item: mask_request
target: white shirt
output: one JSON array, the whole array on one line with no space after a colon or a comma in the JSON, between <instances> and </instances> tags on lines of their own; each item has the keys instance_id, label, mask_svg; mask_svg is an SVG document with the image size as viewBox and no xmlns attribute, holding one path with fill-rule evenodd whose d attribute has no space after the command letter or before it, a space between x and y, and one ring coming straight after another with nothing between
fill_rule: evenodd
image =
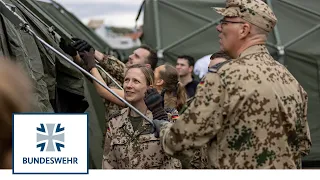
<instances>
[{"instance_id":1,"label":"white shirt","mask_svg":"<svg viewBox=\"0 0 320 180\"><path fill-rule=\"evenodd\" d=\"M208 72L208 66L210 62L210 60L211 54L209 55L207 55L196 61L194 68L194 74L198 75L200 79L201 78Z\"/></svg>"}]
</instances>

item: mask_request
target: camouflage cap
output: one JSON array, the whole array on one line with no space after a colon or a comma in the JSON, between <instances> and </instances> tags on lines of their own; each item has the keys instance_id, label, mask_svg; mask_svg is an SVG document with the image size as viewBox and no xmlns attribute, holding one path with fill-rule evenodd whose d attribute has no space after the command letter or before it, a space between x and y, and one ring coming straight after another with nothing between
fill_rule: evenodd
<instances>
[{"instance_id":1,"label":"camouflage cap","mask_svg":"<svg viewBox=\"0 0 320 180\"><path fill-rule=\"evenodd\" d=\"M270 32L276 24L277 20L277 19L272 11L268 5L261 0L226 0L226 8L213 8L217 11L216 12L224 16L231 17L239 17L249 22L254 25L263 29L268 32Z\"/></svg>"}]
</instances>

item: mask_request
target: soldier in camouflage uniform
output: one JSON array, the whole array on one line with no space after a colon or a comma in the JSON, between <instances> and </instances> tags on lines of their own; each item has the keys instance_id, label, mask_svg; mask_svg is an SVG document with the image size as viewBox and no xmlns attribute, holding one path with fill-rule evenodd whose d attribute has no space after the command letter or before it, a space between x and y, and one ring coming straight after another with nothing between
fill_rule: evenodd
<instances>
[{"instance_id":1,"label":"soldier in camouflage uniform","mask_svg":"<svg viewBox=\"0 0 320 180\"><path fill-rule=\"evenodd\" d=\"M99 65L107 72L112 76L117 83L121 85L123 84L124 74L125 65L119 60L114 57L115 56L104 55L103 60L99 61ZM105 115L105 121L106 125L105 130L107 130L107 127L109 119L110 119L121 112L122 107L104 98L103 99L104 105L106 110ZM102 70L98 68L99 73L106 84L106 85L112 89L120 89L116 85ZM104 132L104 136L105 134L107 132Z\"/></svg>"},{"instance_id":2,"label":"soldier in camouflage uniform","mask_svg":"<svg viewBox=\"0 0 320 180\"><path fill-rule=\"evenodd\" d=\"M95 58L99 61L99 65L107 72L113 77L115 78L118 84L122 85L123 83L124 77L124 73L127 65L128 66L134 64L145 64L153 69L155 69L155 67L158 61L157 58L156 54L150 47L143 45L136 49L133 53L133 54L129 56L129 59L126 65L124 63L117 59L113 56L103 54L96 50L95 51ZM106 112L106 120L110 119L121 111L118 110L122 108L113 102L109 100L107 100L108 98L104 98L105 105L109 112L109 116L108 117ZM115 89L119 89L111 80L111 79L107 77L105 73L104 73L99 69L98 68L99 73L108 86L113 90ZM100 86L98 86L104 90L101 91L107 91ZM108 97L109 97L114 95L108 94ZM81 50L83 49L78 49ZM120 95L122 94L121 92Z\"/></svg>"},{"instance_id":3,"label":"soldier in camouflage uniform","mask_svg":"<svg viewBox=\"0 0 320 180\"><path fill-rule=\"evenodd\" d=\"M97 50L93 49L93 48L89 43L84 40L77 38L73 38L74 42L72 45L73 48L79 52L90 51L92 48L94 52L94 58L98 60L101 67L112 76L116 80L118 84L123 85L124 73L126 68L125 64L113 56L103 54ZM153 69L155 69L158 61L156 53L149 47L145 45L143 45L136 49L131 56L130 54L127 65L138 64L145 64ZM107 111L106 114L106 122L110 118L119 113L121 108L120 106L125 105L121 101L117 100L114 96L97 83L93 82L100 96L104 97L104 103ZM118 94L123 97L123 94L113 81L100 69L98 68L94 71L98 73L92 73L96 78L106 83L107 87L108 86Z\"/></svg>"},{"instance_id":4,"label":"soldier in camouflage uniform","mask_svg":"<svg viewBox=\"0 0 320 180\"><path fill-rule=\"evenodd\" d=\"M174 159L164 153L161 147L159 138L156 138L153 133L153 129L150 123L145 120L139 115L132 111L128 108L124 108L121 112L121 114L112 119L109 123L108 130L106 136L106 146L103 158L103 169L169 169L180 168L181 166L180 162L176 159ZM145 95L145 93L156 93L154 88L151 92L146 90L153 85L153 73L151 69L142 65L136 64L128 69L124 82L124 95L125 99L141 112L145 113L146 116L151 119L154 117L160 119L167 119L167 115L164 110L160 102L153 96ZM157 93L157 97L161 96Z\"/></svg>"},{"instance_id":5,"label":"soldier in camouflage uniform","mask_svg":"<svg viewBox=\"0 0 320 180\"><path fill-rule=\"evenodd\" d=\"M207 145L205 145L200 148L202 149L197 150L194 154L190 162L189 161L190 167L188 168L201 169L208 169L209 167L208 162L207 149ZM211 55L210 60L210 64L209 62L208 68L217 68L215 67L220 65L218 64L227 61L231 59L225 52L221 51L220 51Z\"/></svg>"},{"instance_id":6,"label":"soldier in camouflage uniform","mask_svg":"<svg viewBox=\"0 0 320 180\"><path fill-rule=\"evenodd\" d=\"M174 124L158 120L153 120L159 132L164 151L168 154L178 158L181 154L191 155L194 150L206 145L210 168L277 168L281 169L288 168L301 168L301 158L309 153L311 145L310 133L307 118L307 94L298 82L286 68L271 57L265 45L268 33L272 30L277 21L271 9L263 2L259 0L228 0L225 8L216 8L217 12L225 17L218 26L221 47L233 60L220 63L214 68L210 68L208 73L198 85L195 97L191 104Z\"/></svg>"},{"instance_id":7,"label":"soldier in camouflage uniform","mask_svg":"<svg viewBox=\"0 0 320 180\"><path fill-rule=\"evenodd\" d=\"M84 40L77 38L73 38L74 43L70 44L66 44L64 41L60 44L61 49L68 54L73 57L78 64L89 71L96 65L92 63L92 67L87 67L81 59L76 59L77 52L90 51L91 48L94 52L94 58L98 60L101 67L112 76L117 83L121 85L123 84L124 77L124 73L126 68L125 64L113 56L104 54L94 49L89 43ZM94 82L100 96L104 97L103 100L106 109L105 116L106 125L105 130L107 130L108 121L113 117L119 114L121 109L123 108L124 104L115 97L101 86L98 83ZM157 63L157 56L155 52L148 46L143 45L135 50L132 55L130 55L127 65L138 64L146 64L150 67L154 69ZM121 96L123 96L122 92L110 78L99 68L95 68L94 72L95 77L103 82L114 91ZM103 134L105 135L105 131Z\"/></svg>"}]
</instances>

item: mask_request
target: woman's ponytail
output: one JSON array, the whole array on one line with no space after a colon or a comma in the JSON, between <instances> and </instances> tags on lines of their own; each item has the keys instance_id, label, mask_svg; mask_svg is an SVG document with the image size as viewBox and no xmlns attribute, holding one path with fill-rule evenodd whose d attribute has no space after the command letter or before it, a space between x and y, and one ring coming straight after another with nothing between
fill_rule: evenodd
<instances>
[{"instance_id":1,"label":"woman's ponytail","mask_svg":"<svg viewBox=\"0 0 320 180\"><path fill-rule=\"evenodd\" d=\"M185 103L186 103L187 97L186 91L184 87L181 82L178 82L177 85L177 109L179 112Z\"/></svg>"}]
</instances>

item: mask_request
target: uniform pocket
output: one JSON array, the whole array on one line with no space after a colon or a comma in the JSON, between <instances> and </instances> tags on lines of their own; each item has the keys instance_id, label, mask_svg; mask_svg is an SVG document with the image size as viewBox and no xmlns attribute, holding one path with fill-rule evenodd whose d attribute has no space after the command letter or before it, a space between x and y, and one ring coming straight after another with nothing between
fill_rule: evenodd
<instances>
[{"instance_id":1,"label":"uniform pocket","mask_svg":"<svg viewBox=\"0 0 320 180\"><path fill-rule=\"evenodd\" d=\"M147 135L140 135L138 141L139 145L139 149L144 156L144 158L140 160L142 160L141 164L145 164L145 167L143 168L148 168L157 169L162 168L167 161L166 160L166 156L163 150L162 149L160 142L160 139L155 137L154 134L149 134Z\"/></svg>"},{"instance_id":2,"label":"uniform pocket","mask_svg":"<svg viewBox=\"0 0 320 180\"><path fill-rule=\"evenodd\" d=\"M157 138L153 135L155 134L142 134L144 135L140 135L139 138L139 142L141 143L156 142L160 142L160 138Z\"/></svg>"},{"instance_id":3,"label":"uniform pocket","mask_svg":"<svg viewBox=\"0 0 320 180\"><path fill-rule=\"evenodd\" d=\"M116 145L124 145L128 143L129 139L125 137L117 137L119 138L115 138L111 140L111 146Z\"/></svg>"},{"instance_id":4,"label":"uniform pocket","mask_svg":"<svg viewBox=\"0 0 320 180\"><path fill-rule=\"evenodd\" d=\"M129 163L129 158L128 160L129 154L128 147L129 139L124 137L120 137L111 140L111 144L110 144L115 157L117 161L118 166L120 167L124 167L126 166L124 165Z\"/></svg>"}]
</instances>

